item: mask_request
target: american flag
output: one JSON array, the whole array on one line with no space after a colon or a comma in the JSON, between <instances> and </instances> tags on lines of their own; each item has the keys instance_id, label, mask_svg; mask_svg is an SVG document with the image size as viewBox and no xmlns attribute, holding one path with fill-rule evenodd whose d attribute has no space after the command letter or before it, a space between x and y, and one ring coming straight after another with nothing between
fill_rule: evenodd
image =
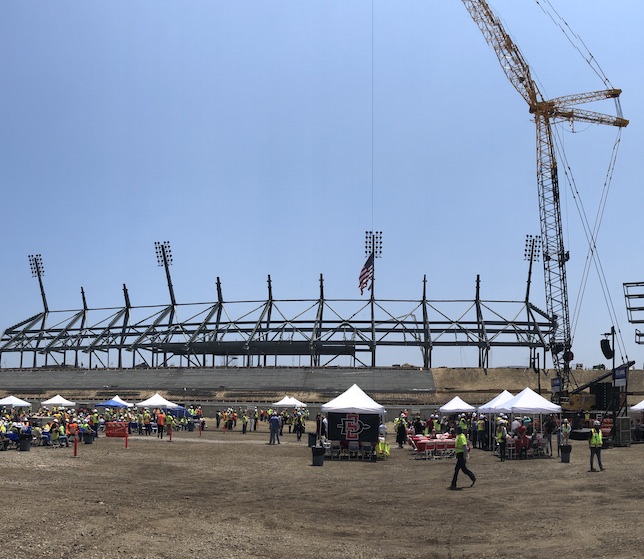
<instances>
[{"instance_id":1,"label":"american flag","mask_svg":"<svg viewBox=\"0 0 644 559\"><path fill-rule=\"evenodd\" d=\"M374 267L374 255L375 254L371 253L360 272L359 277L359 287L362 295L364 290L367 286L370 280L373 281Z\"/></svg>"}]
</instances>

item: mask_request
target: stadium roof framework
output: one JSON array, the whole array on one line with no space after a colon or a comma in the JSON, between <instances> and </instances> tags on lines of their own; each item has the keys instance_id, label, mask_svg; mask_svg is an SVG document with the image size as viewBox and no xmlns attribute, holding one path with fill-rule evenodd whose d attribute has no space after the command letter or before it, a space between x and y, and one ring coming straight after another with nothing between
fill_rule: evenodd
<instances>
[{"instance_id":1,"label":"stadium roof framework","mask_svg":"<svg viewBox=\"0 0 644 559\"><path fill-rule=\"evenodd\" d=\"M376 367L378 347L419 348L424 369L432 367L432 351L439 347L474 347L478 349L479 367L487 368L490 350L496 347L528 348L532 365L539 350L548 351L548 338L556 322L527 300L523 301L487 301L480 298L480 281L477 277L475 298L468 300L428 300L426 294L427 281L424 277L421 299L413 300L342 299L325 299L323 278L321 274L318 299L277 300L273 298L271 279L269 275L267 299L251 301L225 301L217 278L217 301L204 303L177 303L171 289L171 304L155 306L132 306L127 287L123 286L125 305L117 308L87 308L83 292L83 309L68 311L51 311L45 303L43 311L5 330L0 341L0 359L9 354L19 359L19 367L110 367L115 360L118 367L166 367L178 362L181 367L215 367L215 359L222 356L227 363L239 358L238 366L282 366L285 358L297 356L308 359L312 368L336 365L363 367Z\"/></svg>"}]
</instances>

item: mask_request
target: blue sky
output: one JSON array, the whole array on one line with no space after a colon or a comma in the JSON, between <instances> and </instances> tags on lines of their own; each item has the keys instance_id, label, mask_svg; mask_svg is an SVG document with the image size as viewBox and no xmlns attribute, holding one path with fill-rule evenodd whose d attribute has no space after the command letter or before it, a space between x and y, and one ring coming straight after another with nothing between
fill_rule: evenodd
<instances>
[{"instance_id":1,"label":"blue sky","mask_svg":"<svg viewBox=\"0 0 644 559\"><path fill-rule=\"evenodd\" d=\"M377 297L393 299L420 298L423 274L428 274L429 299L472 299L476 275L481 274L483 299L522 299L528 267L523 258L525 236L540 231L535 168L535 128L523 100L507 81L494 55L460 1L390 1L218 0L89 2L63 1L0 3L0 98L3 210L2 273L0 277L0 329L7 327L41 310L37 281L31 278L27 255L42 253L48 302L51 309L79 309L81 285L91 308L122 305L122 283L127 284L134 306L168 302L164 273L156 265L154 241L171 241L174 258L173 281L179 302L214 301L216 276L221 277L226 300L264 299L268 273L277 299L316 298L320 272L329 298L358 298L357 277L364 260L364 231L383 230L383 258L377 261ZM641 224L644 74L642 70L644 5L640 0L551 2L582 39L614 86L623 89L622 108L631 125L625 130L597 245L629 359L642 363L644 351L634 344L634 327L626 321L622 282L643 281ZM546 97L603 89L602 83L534 1L496 0L490 2L523 52ZM591 223L598 205L616 129L583 125L558 129ZM588 365L604 362L598 341L612 325L595 272L588 281L575 334L575 361ZM571 254L568 270L571 310L576 303L587 247L572 195L562 179L562 206L566 245ZM476 366L475 351L435 351L434 365ZM491 366L524 365L528 355L494 352ZM533 301L545 308L542 273L536 270ZM614 105L606 101L595 109L614 115Z\"/></svg>"}]
</instances>

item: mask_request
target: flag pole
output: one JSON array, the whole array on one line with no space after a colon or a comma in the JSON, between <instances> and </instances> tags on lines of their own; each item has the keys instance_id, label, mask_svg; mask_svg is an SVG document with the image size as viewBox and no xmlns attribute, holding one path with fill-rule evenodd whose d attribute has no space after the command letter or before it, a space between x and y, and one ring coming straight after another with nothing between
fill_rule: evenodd
<instances>
[{"instance_id":1,"label":"flag pole","mask_svg":"<svg viewBox=\"0 0 644 559\"><path fill-rule=\"evenodd\" d=\"M364 286L366 288L369 281L371 282L368 288L370 292L371 332L371 353L372 357L371 364L372 369L376 366L376 339L375 316L375 262L376 258L380 258L382 253L382 231L365 231L365 254L368 258L360 274L360 281L361 293Z\"/></svg>"}]
</instances>

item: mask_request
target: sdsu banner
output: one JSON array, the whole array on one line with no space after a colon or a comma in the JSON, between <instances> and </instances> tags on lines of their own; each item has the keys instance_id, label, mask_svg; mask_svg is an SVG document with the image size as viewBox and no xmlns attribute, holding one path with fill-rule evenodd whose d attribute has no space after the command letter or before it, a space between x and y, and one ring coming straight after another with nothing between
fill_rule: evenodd
<instances>
[{"instance_id":1,"label":"sdsu banner","mask_svg":"<svg viewBox=\"0 0 644 559\"><path fill-rule=\"evenodd\" d=\"M379 418L379 414L367 414L347 413L329 412L328 415L329 440L350 441L369 442L376 443L378 439Z\"/></svg>"}]
</instances>

